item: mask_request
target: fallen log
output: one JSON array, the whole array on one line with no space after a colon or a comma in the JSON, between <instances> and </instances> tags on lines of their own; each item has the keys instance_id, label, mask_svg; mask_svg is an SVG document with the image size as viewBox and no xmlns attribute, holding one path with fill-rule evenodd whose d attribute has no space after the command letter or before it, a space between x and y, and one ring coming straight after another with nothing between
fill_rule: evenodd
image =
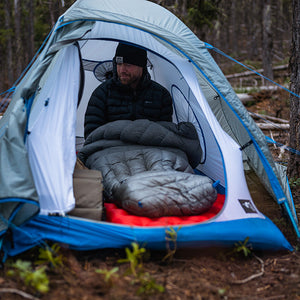
<instances>
[{"instance_id":1,"label":"fallen log","mask_svg":"<svg viewBox=\"0 0 300 300\"><path fill-rule=\"evenodd\" d=\"M243 77L259 75L259 74L256 73L262 73L265 71L262 69L257 69L259 70L247 71L238 73L227 75L226 76L227 79ZM284 64L286 65L282 65L273 67L273 71L277 71L284 70L288 68L288 64Z\"/></svg>"},{"instance_id":2,"label":"fallen log","mask_svg":"<svg viewBox=\"0 0 300 300\"><path fill-rule=\"evenodd\" d=\"M289 120L287 120L271 116L267 115L262 115L257 113L249 112L249 114L253 117L251 118L258 119L265 119L275 121L281 123L289 124Z\"/></svg>"},{"instance_id":3,"label":"fallen log","mask_svg":"<svg viewBox=\"0 0 300 300\"><path fill-rule=\"evenodd\" d=\"M243 104L244 103L251 101L254 101L254 97L248 94L244 93L238 93L237 95Z\"/></svg>"},{"instance_id":4,"label":"fallen log","mask_svg":"<svg viewBox=\"0 0 300 300\"><path fill-rule=\"evenodd\" d=\"M289 130L289 124L270 123L256 123L259 128L263 130Z\"/></svg>"}]
</instances>

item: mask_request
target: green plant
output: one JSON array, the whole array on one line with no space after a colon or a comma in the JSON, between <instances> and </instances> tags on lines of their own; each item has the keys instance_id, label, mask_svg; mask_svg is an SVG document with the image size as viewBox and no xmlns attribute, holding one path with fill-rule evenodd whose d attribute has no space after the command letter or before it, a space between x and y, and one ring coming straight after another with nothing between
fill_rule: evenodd
<instances>
[{"instance_id":1,"label":"green plant","mask_svg":"<svg viewBox=\"0 0 300 300\"><path fill-rule=\"evenodd\" d=\"M141 295L142 294L151 294L157 292L161 292L162 294L165 290L165 288L161 285L156 283L155 279L152 278L148 272L145 272L142 277L141 275L140 282L140 286L137 291L137 294Z\"/></svg>"},{"instance_id":2,"label":"green plant","mask_svg":"<svg viewBox=\"0 0 300 300\"><path fill-rule=\"evenodd\" d=\"M300 178L291 177L293 178L289 179L289 183L291 187L296 187L300 186Z\"/></svg>"},{"instance_id":3,"label":"green plant","mask_svg":"<svg viewBox=\"0 0 300 300\"><path fill-rule=\"evenodd\" d=\"M117 267L115 267L110 270L106 269L96 269L95 272L101 274L105 275L104 276L104 281L110 284L112 284L112 282L113 278L117 278L118 276L118 274L116 274L119 270L119 268Z\"/></svg>"},{"instance_id":4,"label":"green plant","mask_svg":"<svg viewBox=\"0 0 300 300\"><path fill-rule=\"evenodd\" d=\"M140 248L138 244L134 242L130 245L132 245L132 252L127 246L125 249L126 254L126 258L124 259L119 259L118 262L121 263L128 263L130 264L129 273L133 274L136 278L138 274L138 271L142 269L143 265L143 256L146 252L146 249L144 248Z\"/></svg>"},{"instance_id":5,"label":"green plant","mask_svg":"<svg viewBox=\"0 0 300 300\"><path fill-rule=\"evenodd\" d=\"M39 258L35 263L35 264L40 265L49 265L53 268L55 268L63 266L63 257L60 253L59 255L60 246L56 244L53 244L51 247L47 246L45 247L47 248L40 248L39 250L39 254L38 258Z\"/></svg>"},{"instance_id":6,"label":"green plant","mask_svg":"<svg viewBox=\"0 0 300 300\"><path fill-rule=\"evenodd\" d=\"M266 110L260 110L258 113L261 115L267 115L267 114Z\"/></svg>"},{"instance_id":7,"label":"green plant","mask_svg":"<svg viewBox=\"0 0 300 300\"><path fill-rule=\"evenodd\" d=\"M259 91L259 88L255 87L238 87L234 88L235 93L239 94L241 93L245 93L251 95L253 93L255 93Z\"/></svg>"},{"instance_id":8,"label":"green plant","mask_svg":"<svg viewBox=\"0 0 300 300\"><path fill-rule=\"evenodd\" d=\"M166 245L167 253L163 259L161 260L171 262L177 250L177 242L178 232L181 228L181 226L178 227L176 231L172 226L171 226L169 230L168 229L165 231L166 235L165 240L166 238Z\"/></svg>"},{"instance_id":9,"label":"green plant","mask_svg":"<svg viewBox=\"0 0 300 300\"><path fill-rule=\"evenodd\" d=\"M49 280L46 273L46 266L38 267L40 268L34 269L32 267L31 262L19 260L16 261L16 262L12 264L12 269L8 270L7 275L10 276L19 276L24 282L27 286L31 286L32 287L36 290L41 293L47 293L49 290Z\"/></svg>"},{"instance_id":10,"label":"green plant","mask_svg":"<svg viewBox=\"0 0 300 300\"><path fill-rule=\"evenodd\" d=\"M213 27L213 21L217 16L220 12L220 11L217 4L218 1L212 0L208 1L199 1L201 2L195 1L190 1L188 5L187 4L187 9L188 13L186 17L186 22L192 26L194 26L200 29L204 27L204 26Z\"/></svg>"},{"instance_id":11,"label":"green plant","mask_svg":"<svg viewBox=\"0 0 300 300\"><path fill-rule=\"evenodd\" d=\"M131 284L138 283L139 287L137 291L138 294L147 294L155 292L164 292L164 287L156 283L154 279L150 275L148 272L144 272L143 265L143 259L146 253L146 249L142 247L142 248L136 243L132 242L132 251L128 248L125 249L126 253L126 258L117 260L120 263L129 263L130 267L125 274L131 274L135 277Z\"/></svg>"},{"instance_id":12,"label":"green plant","mask_svg":"<svg viewBox=\"0 0 300 300\"><path fill-rule=\"evenodd\" d=\"M254 69L258 69L262 68L262 63L259 61L255 61L247 59L243 61L243 64L249 67L250 68Z\"/></svg>"},{"instance_id":13,"label":"green plant","mask_svg":"<svg viewBox=\"0 0 300 300\"><path fill-rule=\"evenodd\" d=\"M233 251L235 253L241 253L246 257L250 256L252 254L251 245L247 243L249 242L249 237L248 236L243 242L239 241L238 243L235 243L235 247Z\"/></svg>"}]
</instances>

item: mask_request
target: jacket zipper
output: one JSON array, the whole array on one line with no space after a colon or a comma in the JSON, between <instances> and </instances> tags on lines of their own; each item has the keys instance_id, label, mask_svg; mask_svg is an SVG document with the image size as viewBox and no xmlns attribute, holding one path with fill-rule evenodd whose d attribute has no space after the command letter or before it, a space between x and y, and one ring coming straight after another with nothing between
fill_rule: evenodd
<instances>
[{"instance_id":1,"label":"jacket zipper","mask_svg":"<svg viewBox=\"0 0 300 300\"><path fill-rule=\"evenodd\" d=\"M137 94L135 89L133 92L133 108L132 113L133 111L133 115L132 117L134 121L136 118L136 106Z\"/></svg>"}]
</instances>

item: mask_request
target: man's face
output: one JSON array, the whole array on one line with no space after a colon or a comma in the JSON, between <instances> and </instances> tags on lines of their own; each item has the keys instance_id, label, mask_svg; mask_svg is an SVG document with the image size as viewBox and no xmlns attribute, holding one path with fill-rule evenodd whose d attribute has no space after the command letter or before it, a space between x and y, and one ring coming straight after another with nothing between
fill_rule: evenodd
<instances>
[{"instance_id":1,"label":"man's face","mask_svg":"<svg viewBox=\"0 0 300 300\"><path fill-rule=\"evenodd\" d=\"M123 64L117 64L117 73L120 80L122 84L132 86L130 87L135 88L138 84L139 81L142 76L143 72L143 68L139 66L134 65L125 63L121 63Z\"/></svg>"}]
</instances>

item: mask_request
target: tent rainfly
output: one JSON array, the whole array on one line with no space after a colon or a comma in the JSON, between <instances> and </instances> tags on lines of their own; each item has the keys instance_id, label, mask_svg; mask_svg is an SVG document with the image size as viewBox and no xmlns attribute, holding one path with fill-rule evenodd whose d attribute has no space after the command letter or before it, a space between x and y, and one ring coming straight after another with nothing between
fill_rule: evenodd
<instances>
[{"instance_id":1,"label":"tent rainfly","mask_svg":"<svg viewBox=\"0 0 300 300\"><path fill-rule=\"evenodd\" d=\"M291 245L274 223L257 208L261 199L282 207L288 215L295 232L299 236L297 217L285 172L285 168L274 162L264 135L249 115L209 52L212 46L198 39L188 27L166 9L149 1L141 0L78 0L59 18L41 52L16 87L9 105L0 122L0 229L2 249L9 256L16 255L44 241L51 241L61 243L73 249L86 250L105 248L119 248L128 246L134 241L153 249L165 249L167 229L171 226L177 231L177 247L209 247L213 246L230 247L247 238L254 249L292 250ZM90 95L105 77L105 73L111 66L116 47L120 41L146 49L148 57L148 70L152 79L165 87L171 94L174 108L173 123L191 122L197 130L203 153L201 162L194 170L196 174L204 174L217 183L217 190L222 201L219 209L204 220L193 219L187 223L179 221L173 224L166 216L163 223L150 223L146 226L139 224L121 223L105 220L97 221L68 215L74 207L73 174L76 156L84 141L84 116Z\"/></svg>"}]
</instances>

